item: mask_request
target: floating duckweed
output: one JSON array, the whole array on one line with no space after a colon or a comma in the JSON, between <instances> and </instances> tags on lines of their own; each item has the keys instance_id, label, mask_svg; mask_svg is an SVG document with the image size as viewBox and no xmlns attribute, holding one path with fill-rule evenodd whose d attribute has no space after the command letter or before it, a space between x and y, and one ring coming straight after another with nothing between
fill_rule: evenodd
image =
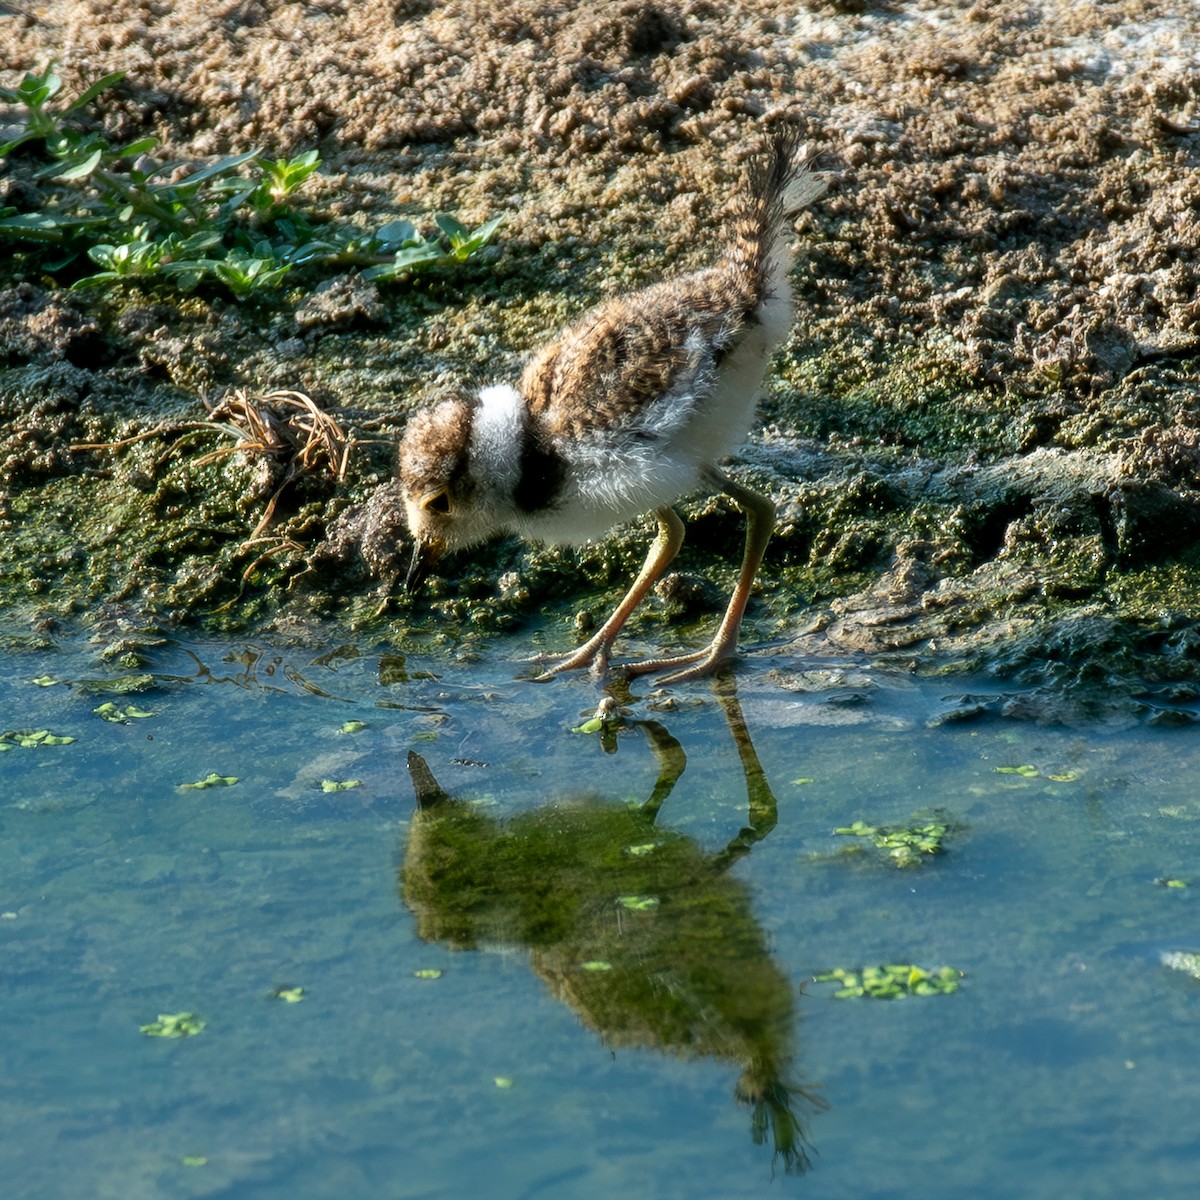
<instances>
[{"instance_id":1,"label":"floating duckweed","mask_svg":"<svg viewBox=\"0 0 1200 1200\"><path fill-rule=\"evenodd\" d=\"M61 681L54 677L49 675L43 675L31 680L32 683L41 687L48 687L56 685Z\"/></svg>"},{"instance_id":2,"label":"floating duckweed","mask_svg":"<svg viewBox=\"0 0 1200 1200\"><path fill-rule=\"evenodd\" d=\"M919 865L922 855L932 855L944 852L944 841L951 829L949 823L942 821L927 821L906 827L872 826L861 820L856 820L851 825L837 828L833 831L835 835L869 838L877 848L886 852L899 868Z\"/></svg>"},{"instance_id":3,"label":"floating duckweed","mask_svg":"<svg viewBox=\"0 0 1200 1200\"><path fill-rule=\"evenodd\" d=\"M45 729L33 731L7 731L0 735L0 747L8 749L14 746L25 748L35 748L41 746L66 745L72 743L76 740L73 736L61 735L56 735Z\"/></svg>"},{"instance_id":4,"label":"floating duckweed","mask_svg":"<svg viewBox=\"0 0 1200 1200\"><path fill-rule=\"evenodd\" d=\"M1018 775L1025 778L1030 778L1037 777L1040 773L1037 767L1030 765L1022 765L1018 766L995 767L996 773Z\"/></svg>"},{"instance_id":5,"label":"floating duckweed","mask_svg":"<svg viewBox=\"0 0 1200 1200\"><path fill-rule=\"evenodd\" d=\"M368 727L365 722L357 720L349 720L342 724L340 728L340 732L348 734L358 732Z\"/></svg>"},{"instance_id":6,"label":"floating duckweed","mask_svg":"<svg viewBox=\"0 0 1200 1200\"><path fill-rule=\"evenodd\" d=\"M199 1167L207 1165L208 1160L206 1156L198 1155L187 1155L180 1158L181 1165L192 1167Z\"/></svg>"},{"instance_id":7,"label":"floating duckweed","mask_svg":"<svg viewBox=\"0 0 1200 1200\"><path fill-rule=\"evenodd\" d=\"M178 1038L193 1036L201 1032L206 1027L207 1021L192 1012L183 1012L175 1014L159 1014L156 1021L140 1026L140 1031L147 1037Z\"/></svg>"},{"instance_id":8,"label":"floating duckweed","mask_svg":"<svg viewBox=\"0 0 1200 1200\"><path fill-rule=\"evenodd\" d=\"M931 971L912 964L889 964L858 969L835 969L812 976L815 983L831 982L841 985L833 997L839 999L858 998L897 999L912 995L922 996L951 994L957 990L963 972L948 966Z\"/></svg>"},{"instance_id":9,"label":"floating duckweed","mask_svg":"<svg viewBox=\"0 0 1200 1200\"><path fill-rule=\"evenodd\" d=\"M791 781L793 786L799 786L810 785L816 782L814 777L799 777Z\"/></svg>"},{"instance_id":10,"label":"floating duckweed","mask_svg":"<svg viewBox=\"0 0 1200 1200\"><path fill-rule=\"evenodd\" d=\"M273 990L271 994L272 998L288 1003L299 1003L306 997L306 989L301 986L281 985Z\"/></svg>"},{"instance_id":11,"label":"floating duckweed","mask_svg":"<svg viewBox=\"0 0 1200 1200\"><path fill-rule=\"evenodd\" d=\"M203 789L221 786L233 786L239 781L239 777L221 776L211 771L205 779L194 782L181 784L180 787L184 789Z\"/></svg>"},{"instance_id":12,"label":"floating duckweed","mask_svg":"<svg viewBox=\"0 0 1200 1200\"><path fill-rule=\"evenodd\" d=\"M497 1088L507 1090L513 1088L515 1081L510 1077L499 1076L494 1078L494 1083Z\"/></svg>"},{"instance_id":13,"label":"floating duckweed","mask_svg":"<svg viewBox=\"0 0 1200 1200\"><path fill-rule=\"evenodd\" d=\"M656 842L642 843L644 844L632 845L626 848L626 852L633 856L641 857L649 854L659 847L660 843Z\"/></svg>"},{"instance_id":14,"label":"floating duckweed","mask_svg":"<svg viewBox=\"0 0 1200 1200\"><path fill-rule=\"evenodd\" d=\"M1046 778L1054 782L1058 782L1063 783L1076 781L1078 778L1078 774L1074 769L1059 773L1048 773Z\"/></svg>"},{"instance_id":15,"label":"floating duckweed","mask_svg":"<svg viewBox=\"0 0 1200 1200\"><path fill-rule=\"evenodd\" d=\"M1187 881L1177 878L1170 878L1164 877L1155 880L1156 884L1160 886L1172 889L1186 889L1189 885Z\"/></svg>"},{"instance_id":16,"label":"floating duckweed","mask_svg":"<svg viewBox=\"0 0 1200 1200\"><path fill-rule=\"evenodd\" d=\"M1189 951L1171 951L1162 953L1160 960L1162 964L1170 969L1189 975L1194 978L1200 980L1200 953Z\"/></svg>"},{"instance_id":17,"label":"floating duckweed","mask_svg":"<svg viewBox=\"0 0 1200 1200\"><path fill-rule=\"evenodd\" d=\"M157 713L143 709L131 704L122 709L111 701L102 704L92 711L104 720L116 723L126 723L131 719L142 719L154 717Z\"/></svg>"},{"instance_id":18,"label":"floating duckweed","mask_svg":"<svg viewBox=\"0 0 1200 1200\"><path fill-rule=\"evenodd\" d=\"M435 980L441 977L443 973L442 969L434 968L422 968L414 971L413 974L415 978L426 980Z\"/></svg>"},{"instance_id":19,"label":"floating duckweed","mask_svg":"<svg viewBox=\"0 0 1200 1200\"><path fill-rule=\"evenodd\" d=\"M344 781L337 781L326 779L321 781L321 787L323 792L329 793L349 790L361 786L361 781L357 779L353 779Z\"/></svg>"}]
</instances>

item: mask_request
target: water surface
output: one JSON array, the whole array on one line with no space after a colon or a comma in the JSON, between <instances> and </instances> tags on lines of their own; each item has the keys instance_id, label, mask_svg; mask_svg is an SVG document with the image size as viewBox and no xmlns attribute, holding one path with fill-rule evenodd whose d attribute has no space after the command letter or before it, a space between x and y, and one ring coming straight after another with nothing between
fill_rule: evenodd
<instances>
[{"instance_id":1,"label":"water surface","mask_svg":"<svg viewBox=\"0 0 1200 1200\"><path fill-rule=\"evenodd\" d=\"M842 663L782 680L755 659L738 672L736 695L690 684L665 708L636 688L619 729L575 734L602 694L584 678L533 685L502 659L463 664L346 645L311 651L212 644L161 645L142 669L101 664L94 646L11 654L0 668L1 729L75 738L0 751L0 995L5 1031L0 1068L0 1187L15 1197L664 1197L1157 1196L1192 1192L1200 1163L1200 985L1172 954L1199 950L1200 744L1191 728L1045 728L1011 722L934 723L963 685L923 682ZM961 970L957 992L892 1000L840 999L815 973L886 963ZM946 851L901 870L865 840L832 834L855 820L904 828L915 820L947 823ZM199 1014L204 1031L182 1040L146 1037L139 1027L180 1011ZM443 796L416 817L408 754L418 753ZM153 677L135 694L94 690L139 670ZM154 715L107 722L93 710L108 703ZM299 1003L277 998L279 988L304 988ZM196 789L212 773L237 783Z\"/></svg>"}]
</instances>

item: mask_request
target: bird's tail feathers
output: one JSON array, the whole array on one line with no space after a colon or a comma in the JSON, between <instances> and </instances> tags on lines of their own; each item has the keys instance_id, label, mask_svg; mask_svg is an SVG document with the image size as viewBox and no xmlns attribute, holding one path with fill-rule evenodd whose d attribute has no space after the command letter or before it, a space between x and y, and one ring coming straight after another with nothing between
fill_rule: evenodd
<instances>
[{"instance_id":1,"label":"bird's tail feathers","mask_svg":"<svg viewBox=\"0 0 1200 1200\"><path fill-rule=\"evenodd\" d=\"M811 153L794 131L785 130L774 134L763 152L751 164L741 196L735 203L731 216L732 240L726 255L726 262L735 269L754 306L770 294L786 286L786 275L792 261L791 224L798 213L822 196L828 187L828 177L809 169Z\"/></svg>"}]
</instances>

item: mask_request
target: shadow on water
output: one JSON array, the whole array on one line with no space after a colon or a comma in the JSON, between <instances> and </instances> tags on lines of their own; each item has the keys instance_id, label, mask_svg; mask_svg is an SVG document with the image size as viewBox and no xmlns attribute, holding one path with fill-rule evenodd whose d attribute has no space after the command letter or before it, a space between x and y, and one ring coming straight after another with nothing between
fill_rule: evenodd
<instances>
[{"instance_id":1,"label":"shadow on water","mask_svg":"<svg viewBox=\"0 0 1200 1200\"><path fill-rule=\"evenodd\" d=\"M758 1145L772 1139L773 1161L798 1174L811 1166L805 1118L827 1107L818 1093L794 1078L794 989L771 955L746 886L729 869L775 827L778 807L750 738L732 683L718 686L718 697L739 755L747 790L748 824L716 854L709 854L692 838L658 824L659 811L685 771L686 755L679 741L653 719L629 722L645 733L660 768L652 792L640 806L595 796L551 802L502 822L442 790L424 759L412 751L407 759L417 801L401 869L401 889L422 939L460 949L528 947L534 973L611 1047L646 1047L688 1059L713 1057L741 1068L735 1099L751 1108L751 1135Z\"/></svg>"}]
</instances>

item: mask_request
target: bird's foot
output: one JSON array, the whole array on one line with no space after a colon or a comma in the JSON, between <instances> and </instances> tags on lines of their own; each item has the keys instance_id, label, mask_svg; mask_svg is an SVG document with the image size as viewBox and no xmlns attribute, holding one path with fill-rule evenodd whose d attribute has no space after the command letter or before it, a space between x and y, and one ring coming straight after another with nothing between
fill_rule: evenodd
<instances>
[{"instance_id":1,"label":"bird's foot","mask_svg":"<svg viewBox=\"0 0 1200 1200\"><path fill-rule=\"evenodd\" d=\"M567 671L587 669L596 677L602 676L607 670L608 664L609 644L592 639L566 658L556 662L546 670L534 677L535 683L548 681Z\"/></svg>"},{"instance_id":2,"label":"bird's foot","mask_svg":"<svg viewBox=\"0 0 1200 1200\"><path fill-rule=\"evenodd\" d=\"M713 676L728 666L737 658L736 648L715 641L702 650L683 655L664 658L652 659L626 665L621 669L629 677L654 673L674 667L682 668L660 678L658 682L662 684L673 684Z\"/></svg>"}]
</instances>

